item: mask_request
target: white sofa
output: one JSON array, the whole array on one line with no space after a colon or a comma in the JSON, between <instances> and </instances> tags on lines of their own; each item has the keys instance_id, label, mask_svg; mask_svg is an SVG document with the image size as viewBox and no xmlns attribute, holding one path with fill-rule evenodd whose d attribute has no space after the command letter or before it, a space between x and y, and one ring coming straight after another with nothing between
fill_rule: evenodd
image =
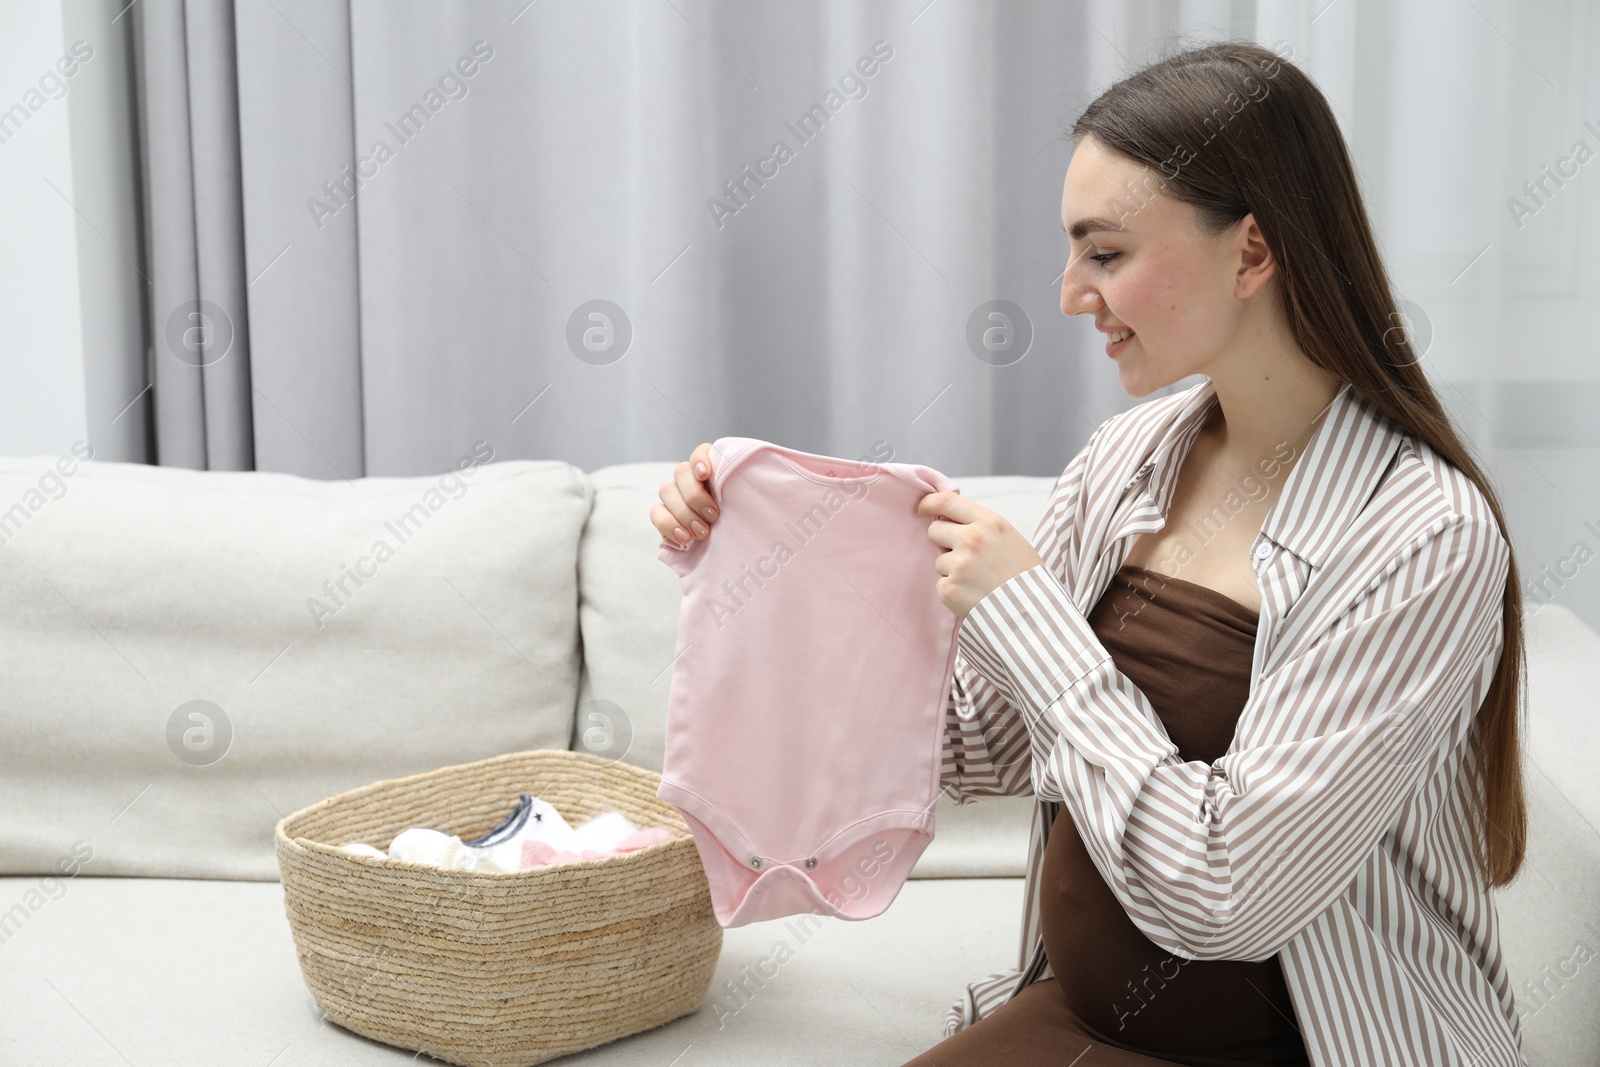
<instances>
[{"instance_id":1,"label":"white sofa","mask_svg":"<svg viewBox=\"0 0 1600 1067\"><path fill-rule=\"evenodd\" d=\"M677 577L659 562L647 512L672 462L628 464L586 473L560 462L497 461L481 446L445 476L322 482L275 474L199 472L46 456L0 459L0 1065L300 1066L400 1063L413 1055L352 1034L323 1018L301 979L277 877L271 829L282 814L362 783L523 749L581 747L659 771L679 597ZM666 1025L559 1060L581 1065L900 1064L939 1041L946 1010L968 982L1015 964L1031 798L939 804L936 838L887 913L867 922L826 921L809 938L784 919L728 930L710 996L698 1011ZM1600 637L1561 606L1529 613L1531 846L1526 874L1499 896L1504 935L1534 1067L1593 1067L1600 1055L1600 787ZM1032 534L1052 477L956 477L964 492Z\"/></svg>"}]
</instances>

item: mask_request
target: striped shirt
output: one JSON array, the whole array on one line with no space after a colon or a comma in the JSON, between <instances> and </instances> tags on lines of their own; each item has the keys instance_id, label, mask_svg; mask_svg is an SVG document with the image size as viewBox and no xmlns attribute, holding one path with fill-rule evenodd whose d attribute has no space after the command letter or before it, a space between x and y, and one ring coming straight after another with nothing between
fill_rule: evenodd
<instances>
[{"instance_id":1,"label":"striped shirt","mask_svg":"<svg viewBox=\"0 0 1600 1067\"><path fill-rule=\"evenodd\" d=\"M1035 796L1017 967L970 984L948 1012L946 1037L988 1015L1034 981L1052 976L1039 925L1039 875L1050 826L1064 802L1096 866L1141 932L1177 958L1281 961L1307 1051L1317 1067L1497 1067L1524 1064L1519 1023L1501 948L1493 892L1481 885L1472 860L1469 728L1491 682L1503 643L1502 600L1511 554L1485 498L1469 478L1343 383L1324 412L1251 545L1262 599L1248 696L1228 752L1212 763L1182 762L1146 697L1120 672L1086 620L1140 533L1162 529L1184 457L1217 400L1211 378L1187 390L1144 402L1103 422L1057 480L1033 541L1043 561L992 590L962 621L947 713L941 785L954 801L1031 792Z\"/></svg>"}]
</instances>

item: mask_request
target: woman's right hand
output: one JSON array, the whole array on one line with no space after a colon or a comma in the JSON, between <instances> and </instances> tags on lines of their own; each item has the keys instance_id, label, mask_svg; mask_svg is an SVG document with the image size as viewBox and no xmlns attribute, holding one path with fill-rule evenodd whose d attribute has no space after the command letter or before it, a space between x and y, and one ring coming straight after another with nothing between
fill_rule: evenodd
<instances>
[{"instance_id":1,"label":"woman's right hand","mask_svg":"<svg viewBox=\"0 0 1600 1067\"><path fill-rule=\"evenodd\" d=\"M688 460L677 465L673 480L662 483L659 489L661 502L652 506L650 514L651 520L664 540L685 546L692 539L703 539L709 535L709 527L719 514L706 486L713 474L710 456L711 444L706 442L696 447Z\"/></svg>"}]
</instances>

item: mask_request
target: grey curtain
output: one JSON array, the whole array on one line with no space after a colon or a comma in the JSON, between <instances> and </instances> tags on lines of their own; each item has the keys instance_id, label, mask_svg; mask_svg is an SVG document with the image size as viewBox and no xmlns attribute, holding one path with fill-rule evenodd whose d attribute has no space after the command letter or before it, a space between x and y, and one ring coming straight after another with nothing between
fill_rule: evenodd
<instances>
[{"instance_id":1,"label":"grey curtain","mask_svg":"<svg viewBox=\"0 0 1600 1067\"><path fill-rule=\"evenodd\" d=\"M246 295L233 10L223 3L141 3L133 9L135 76L139 89L147 251L150 394L154 410L156 458L163 464L204 469L249 470L256 464L251 409L250 310Z\"/></svg>"},{"instance_id":2,"label":"grey curtain","mask_svg":"<svg viewBox=\"0 0 1600 1067\"><path fill-rule=\"evenodd\" d=\"M1595 394L1576 356L1538 371L1555 384L1516 389L1515 321L1552 322L1543 300L1576 293L1580 196L1560 192L1512 230L1500 204L1583 126L1543 100L1553 87L1582 85L1578 54L1516 48L1458 12L1278 0L1040 3L820 0L810 3L518 1L450 5L421 0L143 0L132 6L143 163L153 454L121 457L188 466L284 471L320 478L437 472L484 439L499 457L561 458L582 467L671 458L725 433L763 437L810 451L857 457L886 441L895 455L956 473L1057 474L1097 422L1130 405L1087 322L1060 315L1057 286L1067 247L1056 221L1069 148L1061 130L1102 87L1174 45L1228 36L1288 42L1344 121L1412 317L1439 344L1428 357L1447 401L1482 449L1543 474L1537 512L1576 529L1555 457L1531 459L1521 428L1550 429L1550 397ZM1549 40L1583 37L1576 6L1556 4ZM1436 181L1439 158L1476 161L1485 173ZM1549 448L1590 447L1569 419ZM1495 108L1489 147L1473 117ZM105 395L126 404L127 369ZM1450 48L1418 51L1406 42L1436 39Z\"/></svg>"},{"instance_id":3,"label":"grey curtain","mask_svg":"<svg viewBox=\"0 0 1600 1067\"><path fill-rule=\"evenodd\" d=\"M527 3L452 5L351 0L142 0L134 9L150 275L149 328L156 463L285 471L321 478L437 471L484 438L500 457L562 458L581 467L674 457L723 434L760 436L814 452L860 456L886 440L897 457L960 472L1057 473L1098 421L1131 403L1098 361L1091 337L1059 313L1057 287L1065 245L1055 221L1068 151L1060 131L1097 85L1143 56L1101 46L1072 6L983 4ZM1151 48L1176 26L1179 4L1162 2L1099 15Z\"/></svg>"}]
</instances>

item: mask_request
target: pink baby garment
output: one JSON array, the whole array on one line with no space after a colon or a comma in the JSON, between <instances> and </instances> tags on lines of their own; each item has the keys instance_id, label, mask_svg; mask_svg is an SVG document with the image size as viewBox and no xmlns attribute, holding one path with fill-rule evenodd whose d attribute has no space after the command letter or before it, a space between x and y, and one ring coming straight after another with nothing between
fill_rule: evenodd
<instances>
[{"instance_id":1,"label":"pink baby garment","mask_svg":"<svg viewBox=\"0 0 1600 1067\"><path fill-rule=\"evenodd\" d=\"M801 452L751 438L725 437L715 441L709 492L720 512L708 538L681 546L662 540L657 555L678 573L683 594L658 797L674 805L690 827L707 876L716 917L724 928L806 912L859 921L879 915L889 906L933 835L946 705L956 649L957 618L936 596L938 547L926 535L932 518L916 514L917 503L929 492L960 491L948 477L923 465L861 463Z\"/></svg>"}]
</instances>

